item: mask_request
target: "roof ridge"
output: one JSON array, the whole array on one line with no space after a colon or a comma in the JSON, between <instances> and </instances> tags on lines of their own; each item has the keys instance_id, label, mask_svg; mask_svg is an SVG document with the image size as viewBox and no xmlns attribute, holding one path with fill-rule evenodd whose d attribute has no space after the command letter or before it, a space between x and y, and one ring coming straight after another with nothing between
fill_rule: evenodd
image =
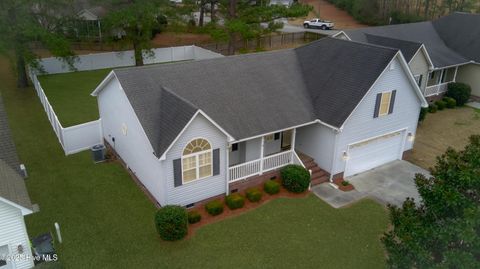
<instances>
[{"instance_id":1,"label":"roof ridge","mask_svg":"<svg viewBox=\"0 0 480 269\"><path fill-rule=\"evenodd\" d=\"M362 33L366 36L378 37L386 39L395 40L402 42L415 44L419 45L423 45L423 43L415 41L413 41L402 39L390 37L379 35L377 35L369 33ZM373 45L377 45L377 44L371 44ZM378 45L378 46L382 46L380 45ZM368 43L370 44L372 43Z\"/></svg>"},{"instance_id":2,"label":"roof ridge","mask_svg":"<svg viewBox=\"0 0 480 269\"><path fill-rule=\"evenodd\" d=\"M380 45L368 43L369 42L365 42L354 40L346 40L338 38L328 37L326 38L331 39L333 39L338 40L343 42L354 43L365 46L366 47L374 47L382 49L395 51L397 52L400 50L395 48Z\"/></svg>"},{"instance_id":3,"label":"roof ridge","mask_svg":"<svg viewBox=\"0 0 480 269\"><path fill-rule=\"evenodd\" d=\"M183 97L177 94L172 90L162 85L161 86L160 90L168 93L180 100L188 105L192 108L196 110L197 110L201 109L199 108L191 102Z\"/></svg>"}]
</instances>

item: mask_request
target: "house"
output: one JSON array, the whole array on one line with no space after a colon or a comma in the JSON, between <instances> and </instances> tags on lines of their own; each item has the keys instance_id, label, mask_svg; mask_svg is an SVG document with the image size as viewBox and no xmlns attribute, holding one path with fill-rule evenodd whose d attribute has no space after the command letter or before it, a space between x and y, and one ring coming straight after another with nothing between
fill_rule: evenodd
<instances>
[{"instance_id":1,"label":"house","mask_svg":"<svg viewBox=\"0 0 480 269\"><path fill-rule=\"evenodd\" d=\"M21 175L20 164L11 136L7 121L6 114L0 97L0 269L13 268L17 269L26 268L32 268L34 264L28 236L23 216L33 213L32 206L25 184L24 180Z\"/></svg>"},{"instance_id":2,"label":"house","mask_svg":"<svg viewBox=\"0 0 480 269\"><path fill-rule=\"evenodd\" d=\"M333 38L325 38L299 48L196 61L128 68L113 70L91 94L97 97L104 139L115 151L160 205L170 204L191 205L200 201L237 190L238 184L255 180L292 162L312 169L312 179L326 174L328 179L350 176L401 158L404 152L412 149L420 108L427 103L415 81L403 56L397 49ZM309 165L313 160L317 165Z\"/></svg>"},{"instance_id":3,"label":"house","mask_svg":"<svg viewBox=\"0 0 480 269\"><path fill-rule=\"evenodd\" d=\"M480 97L480 15L457 12L433 21L373 27L341 31L334 37L364 42L400 49L409 63L411 69L424 95L430 100L440 99L447 89L447 84L451 82L461 82L469 84L472 88L472 96Z\"/></svg>"},{"instance_id":4,"label":"house","mask_svg":"<svg viewBox=\"0 0 480 269\"><path fill-rule=\"evenodd\" d=\"M81 9L81 10L77 12L77 18L79 19L76 26L78 35L83 36L89 38L97 38L101 40L103 35L102 26L102 20L106 15L108 10L104 7L100 6L93 6L93 7Z\"/></svg>"}]
</instances>

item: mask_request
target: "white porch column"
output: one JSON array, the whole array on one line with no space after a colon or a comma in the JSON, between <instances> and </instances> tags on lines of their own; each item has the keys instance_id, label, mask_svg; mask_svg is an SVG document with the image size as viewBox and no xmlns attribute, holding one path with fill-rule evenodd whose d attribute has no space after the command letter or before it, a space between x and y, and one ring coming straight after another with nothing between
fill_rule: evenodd
<instances>
[{"instance_id":1,"label":"white porch column","mask_svg":"<svg viewBox=\"0 0 480 269\"><path fill-rule=\"evenodd\" d=\"M294 153L295 149L296 133L296 129L295 127L292 131L291 146L291 163L295 162L294 161Z\"/></svg>"},{"instance_id":2,"label":"white porch column","mask_svg":"<svg viewBox=\"0 0 480 269\"><path fill-rule=\"evenodd\" d=\"M263 173L263 167L264 151L264 136L262 136L261 140L261 144L260 161L260 175L264 174Z\"/></svg>"},{"instance_id":3,"label":"white porch column","mask_svg":"<svg viewBox=\"0 0 480 269\"><path fill-rule=\"evenodd\" d=\"M231 147L230 143L227 143L226 152L226 186L226 195L230 194L229 193L229 190L230 174L229 155L230 151L230 147Z\"/></svg>"},{"instance_id":4,"label":"white porch column","mask_svg":"<svg viewBox=\"0 0 480 269\"><path fill-rule=\"evenodd\" d=\"M456 66L455 69L453 80L452 82L456 82L457 70L458 72L458 66Z\"/></svg>"}]
</instances>

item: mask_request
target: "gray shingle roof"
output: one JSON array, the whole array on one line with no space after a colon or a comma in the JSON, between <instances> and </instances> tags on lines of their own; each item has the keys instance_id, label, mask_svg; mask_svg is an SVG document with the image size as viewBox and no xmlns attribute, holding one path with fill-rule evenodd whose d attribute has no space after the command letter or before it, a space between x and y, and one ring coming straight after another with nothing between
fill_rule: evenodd
<instances>
[{"instance_id":1,"label":"gray shingle roof","mask_svg":"<svg viewBox=\"0 0 480 269\"><path fill-rule=\"evenodd\" d=\"M25 185L24 179L20 176L19 171L20 171L19 166L20 164L16 149L11 136L6 113L1 96L0 97L0 196L12 202L27 208L32 208L31 202Z\"/></svg>"},{"instance_id":2,"label":"gray shingle roof","mask_svg":"<svg viewBox=\"0 0 480 269\"><path fill-rule=\"evenodd\" d=\"M469 60L452 49L447 46L444 41L439 35L430 20L425 22L412 23L363 28L352 30L345 30L345 32L352 40L364 42L368 42L366 34L374 35L420 43L424 44L436 69L437 68L460 64L470 61Z\"/></svg>"},{"instance_id":3,"label":"gray shingle roof","mask_svg":"<svg viewBox=\"0 0 480 269\"><path fill-rule=\"evenodd\" d=\"M158 157L163 153L198 109L203 111L237 140L280 130L318 119L339 128L398 51L394 49L331 38L325 38L300 48L271 52L249 54L206 60L119 69L114 71L121 84Z\"/></svg>"},{"instance_id":4,"label":"gray shingle roof","mask_svg":"<svg viewBox=\"0 0 480 269\"><path fill-rule=\"evenodd\" d=\"M464 56L477 62L480 62L480 14L473 14L457 12L433 21L433 25L440 36L444 41L446 45Z\"/></svg>"},{"instance_id":5,"label":"gray shingle roof","mask_svg":"<svg viewBox=\"0 0 480 269\"><path fill-rule=\"evenodd\" d=\"M368 43L373 44L379 45L392 48L396 48L400 50L404 56L408 63L412 59L415 54L420 48L422 44L421 43L403 40L386 37L378 36L377 35L365 34Z\"/></svg>"}]
</instances>

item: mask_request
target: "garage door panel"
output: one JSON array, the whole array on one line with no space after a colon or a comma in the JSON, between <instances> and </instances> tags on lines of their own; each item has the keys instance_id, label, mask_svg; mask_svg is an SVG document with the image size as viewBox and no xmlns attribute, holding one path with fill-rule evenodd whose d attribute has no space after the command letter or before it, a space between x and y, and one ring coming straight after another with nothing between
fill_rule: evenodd
<instances>
[{"instance_id":1,"label":"garage door panel","mask_svg":"<svg viewBox=\"0 0 480 269\"><path fill-rule=\"evenodd\" d=\"M354 144L349 146L349 153L348 151L349 159L345 171L345 176L348 176L360 173L398 159L401 153L402 141L404 137L403 132L397 132L384 136L370 139L363 142Z\"/></svg>"}]
</instances>

